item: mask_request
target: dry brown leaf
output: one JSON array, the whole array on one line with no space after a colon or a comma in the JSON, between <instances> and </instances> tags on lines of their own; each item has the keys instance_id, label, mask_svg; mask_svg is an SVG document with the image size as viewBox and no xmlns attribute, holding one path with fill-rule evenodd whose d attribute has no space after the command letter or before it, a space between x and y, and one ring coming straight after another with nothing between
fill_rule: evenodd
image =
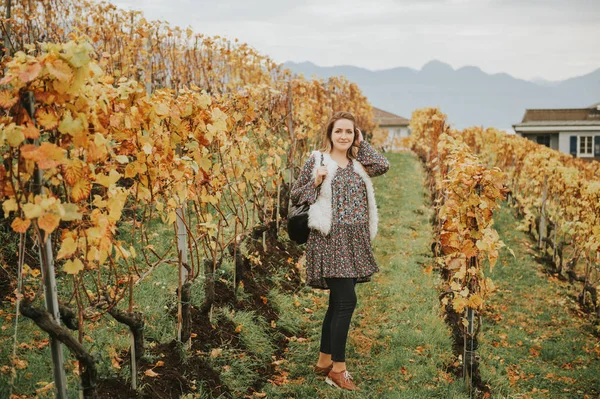
<instances>
[{"instance_id":1,"label":"dry brown leaf","mask_svg":"<svg viewBox=\"0 0 600 399\"><path fill-rule=\"evenodd\" d=\"M149 369L144 372L144 373L146 376L154 378L159 376L159 374L155 372L151 369Z\"/></svg>"}]
</instances>

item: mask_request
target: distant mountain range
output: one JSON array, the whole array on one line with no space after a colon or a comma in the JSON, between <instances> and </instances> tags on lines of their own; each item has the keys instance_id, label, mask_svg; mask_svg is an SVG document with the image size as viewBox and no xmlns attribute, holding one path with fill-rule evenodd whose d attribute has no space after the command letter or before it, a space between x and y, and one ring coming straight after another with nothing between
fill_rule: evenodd
<instances>
[{"instance_id":1,"label":"distant mountain range","mask_svg":"<svg viewBox=\"0 0 600 399\"><path fill-rule=\"evenodd\" d=\"M474 66L466 66L455 70L448 64L435 60L423 66L421 70L404 67L374 71L352 66L321 67L309 62L298 63L287 62L283 65L295 73L302 74L307 78L314 76L325 78L342 75L358 84L373 106L410 119L413 110L424 106L438 106L448 115L449 121L454 127L459 128L476 125L512 130L512 124L520 122L527 108L582 108L600 102L600 68L588 74L557 82L540 79L529 81L515 78L505 73L489 74Z\"/></svg>"}]
</instances>

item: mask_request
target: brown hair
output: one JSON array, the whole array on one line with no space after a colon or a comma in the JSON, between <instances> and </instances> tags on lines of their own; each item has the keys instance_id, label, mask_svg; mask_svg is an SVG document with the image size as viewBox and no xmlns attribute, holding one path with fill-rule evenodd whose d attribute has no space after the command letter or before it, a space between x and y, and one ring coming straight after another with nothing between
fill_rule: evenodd
<instances>
[{"instance_id":1,"label":"brown hair","mask_svg":"<svg viewBox=\"0 0 600 399\"><path fill-rule=\"evenodd\" d=\"M332 139L331 138L334 125L338 120L345 119L349 120L353 123L354 127L354 135L353 142L352 146L348 149L347 154L347 158L355 159L358 151L358 147L355 144L356 137L357 133L357 126L355 118L353 114L349 112L345 111L336 111L330 118L326 124L323 131L322 142L321 146L320 151L330 153L333 147Z\"/></svg>"}]
</instances>

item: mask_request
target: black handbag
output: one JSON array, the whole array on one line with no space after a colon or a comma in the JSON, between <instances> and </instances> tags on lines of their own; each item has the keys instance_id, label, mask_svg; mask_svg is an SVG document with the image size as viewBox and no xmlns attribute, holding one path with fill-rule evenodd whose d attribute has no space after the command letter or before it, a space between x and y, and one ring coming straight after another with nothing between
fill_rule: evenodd
<instances>
[{"instance_id":1,"label":"black handbag","mask_svg":"<svg viewBox=\"0 0 600 399\"><path fill-rule=\"evenodd\" d=\"M304 203L299 205L292 205L288 215L287 231L290 239L298 244L303 244L307 242L310 231L308 224L308 214L310 207L307 203Z\"/></svg>"},{"instance_id":2,"label":"black handbag","mask_svg":"<svg viewBox=\"0 0 600 399\"><path fill-rule=\"evenodd\" d=\"M289 210L287 228L289 238L298 244L303 244L307 242L310 231L308 224L308 213L311 206L307 203L303 203L301 204L292 204ZM323 154L321 154L321 166L323 166Z\"/></svg>"}]
</instances>

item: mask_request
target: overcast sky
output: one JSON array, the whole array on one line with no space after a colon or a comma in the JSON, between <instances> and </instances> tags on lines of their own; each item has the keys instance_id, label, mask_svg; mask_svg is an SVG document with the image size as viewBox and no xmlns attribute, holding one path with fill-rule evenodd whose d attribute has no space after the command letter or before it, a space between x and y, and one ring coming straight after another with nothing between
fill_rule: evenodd
<instances>
[{"instance_id":1,"label":"overcast sky","mask_svg":"<svg viewBox=\"0 0 600 399\"><path fill-rule=\"evenodd\" d=\"M141 9L149 19L161 19L182 27L192 27L196 32L240 39L278 62L293 61L310 61L320 66L353 65L375 70L406 66L419 69L430 60L436 59L458 68L467 65L477 66L488 73L504 72L522 79L543 78L549 80L560 80L588 73L600 67L600 0L294 0L110 0L124 9Z\"/></svg>"}]
</instances>

